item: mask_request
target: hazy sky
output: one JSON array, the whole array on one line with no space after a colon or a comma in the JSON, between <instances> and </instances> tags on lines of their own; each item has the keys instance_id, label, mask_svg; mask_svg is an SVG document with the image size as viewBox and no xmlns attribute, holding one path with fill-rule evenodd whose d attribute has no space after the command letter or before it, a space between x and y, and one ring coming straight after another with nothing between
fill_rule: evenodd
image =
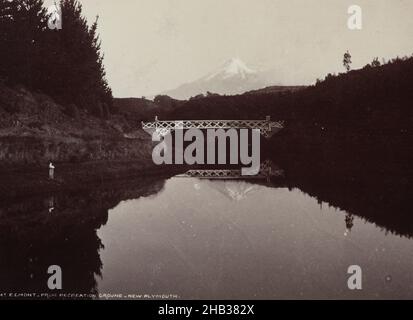
<instances>
[{"instance_id":1,"label":"hazy sky","mask_svg":"<svg viewBox=\"0 0 413 320\"><path fill-rule=\"evenodd\" d=\"M274 83L299 84L313 83L317 77L324 77L327 73L343 71L342 62L343 53L348 49L353 57L353 68L360 68L377 56L387 58L413 54L413 0L216 0L82 0L84 12L90 23L98 13L100 17L99 33L101 37L109 83L116 97L152 95L194 80L214 70L231 57L238 57L253 69L270 70L274 78ZM347 7L357 3L363 10L363 30L352 31L347 28ZM47 4L55 1L45 0Z\"/></svg>"}]
</instances>

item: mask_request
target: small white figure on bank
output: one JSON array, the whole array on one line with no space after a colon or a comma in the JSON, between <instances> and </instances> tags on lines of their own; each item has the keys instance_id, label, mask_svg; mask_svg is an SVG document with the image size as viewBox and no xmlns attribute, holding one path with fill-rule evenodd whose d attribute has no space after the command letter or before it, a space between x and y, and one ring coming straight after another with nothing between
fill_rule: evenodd
<instances>
[{"instance_id":1,"label":"small white figure on bank","mask_svg":"<svg viewBox=\"0 0 413 320\"><path fill-rule=\"evenodd\" d=\"M53 211L54 209L54 198L52 195L49 199L49 208L48 210L50 215Z\"/></svg>"},{"instance_id":2,"label":"small white figure on bank","mask_svg":"<svg viewBox=\"0 0 413 320\"><path fill-rule=\"evenodd\" d=\"M49 164L49 179L53 180L54 178L54 171L55 167L51 161Z\"/></svg>"}]
</instances>

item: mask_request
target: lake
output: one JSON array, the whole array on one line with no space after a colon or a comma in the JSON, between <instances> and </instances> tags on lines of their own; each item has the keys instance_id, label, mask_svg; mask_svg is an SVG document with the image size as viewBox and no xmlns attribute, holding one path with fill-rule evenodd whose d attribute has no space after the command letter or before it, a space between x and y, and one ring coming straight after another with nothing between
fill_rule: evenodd
<instances>
[{"instance_id":1,"label":"lake","mask_svg":"<svg viewBox=\"0 0 413 320\"><path fill-rule=\"evenodd\" d=\"M350 231L345 221L347 213L315 199L296 189L274 188L238 181L213 181L193 179L173 178L167 181L163 190L151 197L125 201L109 211L108 223L97 232L106 248L100 253L103 265L102 276L98 285L99 291L108 292L163 294L175 294L184 299L203 298L244 299L313 298L394 298L413 297L413 241L389 233L355 216ZM364 275L363 290L359 292L350 291L347 286L347 268L351 265L361 265Z\"/></svg>"},{"instance_id":2,"label":"lake","mask_svg":"<svg viewBox=\"0 0 413 320\"><path fill-rule=\"evenodd\" d=\"M47 287L47 268L51 265L58 265L62 268L64 293L89 293L92 298L116 297L202 299L304 299L413 298L413 242L409 232L402 225L411 224L411 220L393 222L390 215L383 221L381 212L377 212L377 218L348 212L294 187L271 183L235 180L213 180L173 177L144 179L119 185L97 186L86 192L30 198L0 205L0 293L50 293ZM352 264L362 268L362 290L349 290L347 284L350 275L347 271Z\"/></svg>"}]
</instances>

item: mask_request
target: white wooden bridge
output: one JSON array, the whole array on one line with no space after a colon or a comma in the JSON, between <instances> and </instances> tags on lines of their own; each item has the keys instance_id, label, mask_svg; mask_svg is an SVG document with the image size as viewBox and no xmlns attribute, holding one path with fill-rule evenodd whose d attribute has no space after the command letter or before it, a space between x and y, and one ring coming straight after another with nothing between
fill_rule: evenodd
<instances>
[{"instance_id":1,"label":"white wooden bridge","mask_svg":"<svg viewBox=\"0 0 413 320\"><path fill-rule=\"evenodd\" d=\"M168 134L173 130L182 129L189 129L193 128L200 129L259 129L261 134L265 137L268 138L280 130L284 128L284 121L271 121L270 116L268 116L263 120L170 120L160 121L156 115L154 122L142 122L142 128L147 131L154 130L160 135L164 136Z\"/></svg>"}]
</instances>

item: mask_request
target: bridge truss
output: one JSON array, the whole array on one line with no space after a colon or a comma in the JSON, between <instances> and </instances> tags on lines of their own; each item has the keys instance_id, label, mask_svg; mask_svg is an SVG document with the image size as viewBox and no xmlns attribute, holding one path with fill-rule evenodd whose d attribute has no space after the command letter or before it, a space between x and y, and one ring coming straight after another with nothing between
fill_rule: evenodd
<instances>
[{"instance_id":1,"label":"bridge truss","mask_svg":"<svg viewBox=\"0 0 413 320\"><path fill-rule=\"evenodd\" d=\"M182 129L189 129L193 128L200 129L259 129L261 134L265 137L268 138L280 130L284 128L284 121L272 121L268 115L265 120L168 120L162 121L158 120L158 117L155 117L155 121L151 122L142 122L142 128L147 131L154 130L160 135L164 136L168 134L173 130Z\"/></svg>"}]
</instances>

